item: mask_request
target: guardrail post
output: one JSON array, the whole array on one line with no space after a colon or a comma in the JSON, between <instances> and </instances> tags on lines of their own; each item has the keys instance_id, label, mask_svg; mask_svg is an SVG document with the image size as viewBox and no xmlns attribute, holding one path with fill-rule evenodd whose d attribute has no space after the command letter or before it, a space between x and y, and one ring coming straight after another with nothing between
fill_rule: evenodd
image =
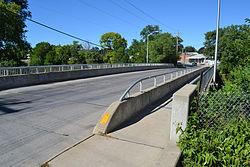
<instances>
[{"instance_id":1,"label":"guardrail post","mask_svg":"<svg viewBox=\"0 0 250 167\"><path fill-rule=\"evenodd\" d=\"M20 67L20 74L22 74L22 69Z\"/></svg>"},{"instance_id":2,"label":"guardrail post","mask_svg":"<svg viewBox=\"0 0 250 167\"><path fill-rule=\"evenodd\" d=\"M36 68L36 74L40 73L38 72L38 68Z\"/></svg>"},{"instance_id":3,"label":"guardrail post","mask_svg":"<svg viewBox=\"0 0 250 167\"><path fill-rule=\"evenodd\" d=\"M164 75L164 79L163 80L165 84L166 81L166 75Z\"/></svg>"},{"instance_id":4,"label":"guardrail post","mask_svg":"<svg viewBox=\"0 0 250 167\"><path fill-rule=\"evenodd\" d=\"M157 84L156 81L156 77L154 77L154 86L155 88Z\"/></svg>"},{"instance_id":5,"label":"guardrail post","mask_svg":"<svg viewBox=\"0 0 250 167\"><path fill-rule=\"evenodd\" d=\"M176 77L178 77L178 70L176 73Z\"/></svg>"},{"instance_id":6,"label":"guardrail post","mask_svg":"<svg viewBox=\"0 0 250 167\"><path fill-rule=\"evenodd\" d=\"M142 80L141 82L140 80L140 92L144 91L143 90Z\"/></svg>"},{"instance_id":7,"label":"guardrail post","mask_svg":"<svg viewBox=\"0 0 250 167\"><path fill-rule=\"evenodd\" d=\"M171 73L171 81L173 78L173 73Z\"/></svg>"}]
</instances>

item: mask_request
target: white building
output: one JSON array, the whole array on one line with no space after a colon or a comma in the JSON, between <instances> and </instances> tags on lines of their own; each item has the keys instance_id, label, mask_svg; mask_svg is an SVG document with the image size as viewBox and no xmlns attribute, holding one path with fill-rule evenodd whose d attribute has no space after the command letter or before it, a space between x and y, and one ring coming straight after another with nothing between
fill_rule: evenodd
<instances>
[{"instance_id":1,"label":"white building","mask_svg":"<svg viewBox=\"0 0 250 167\"><path fill-rule=\"evenodd\" d=\"M206 57L202 54L199 54L189 57L189 62L192 63L194 62L198 64L205 64Z\"/></svg>"}]
</instances>

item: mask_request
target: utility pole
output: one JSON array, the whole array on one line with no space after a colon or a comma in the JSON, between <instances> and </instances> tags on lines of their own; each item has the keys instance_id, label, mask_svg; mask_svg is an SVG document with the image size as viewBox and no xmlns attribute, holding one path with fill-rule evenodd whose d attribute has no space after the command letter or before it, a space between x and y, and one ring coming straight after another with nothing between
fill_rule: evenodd
<instances>
[{"instance_id":1,"label":"utility pole","mask_svg":"<svg viewBox=\"0 0 250 167\"><path fill-rule=\"evenodd\" d=\"M183 34L180 32L178 32L174 34L178 35L177 36L177 43L176 50L176 54L178 54L178 39L180 34Z\"/></svg>"}]
</instances>

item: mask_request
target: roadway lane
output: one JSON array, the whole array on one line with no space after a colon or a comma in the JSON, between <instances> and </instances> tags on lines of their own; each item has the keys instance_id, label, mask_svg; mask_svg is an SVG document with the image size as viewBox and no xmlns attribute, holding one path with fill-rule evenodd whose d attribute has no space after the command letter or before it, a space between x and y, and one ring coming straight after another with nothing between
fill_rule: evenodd
<instances>
[{"instance_id":1,"label":"roadway lane","mask_svg":"<svg viewBox=\"0 0 250 167\"><path fill-rule=\"evenodd\" d=\"M123 92L136 80L144 77L174 70L177 69L164 69L143 71L105 76L55 83L6 90L0 92L0 164L5 167L14 166L38 166L45 161L67 147L91 135L93 129L100 116L111 103L119 99Z\"/></svg>"}]
</instances>

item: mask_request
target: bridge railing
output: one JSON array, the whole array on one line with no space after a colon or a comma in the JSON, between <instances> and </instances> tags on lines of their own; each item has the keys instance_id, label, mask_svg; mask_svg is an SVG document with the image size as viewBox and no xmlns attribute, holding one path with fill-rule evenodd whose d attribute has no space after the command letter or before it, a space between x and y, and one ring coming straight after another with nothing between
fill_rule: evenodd
<instances>
[{"instance_id":1,"label":"bridge railing","mask_svg":"<svg viewBox=\"0 0 250 167\"><path fill-rule=\"evenodd\" d=\"M193 71L198 69L199 68L204 68L202 67L193 67L191 68L179 69L174 71L168 72L142 78L136 81L129 87L127 89L122 95L120 98L120 101L122 101L127 98L129 98L132 91L132 89L136 88L138 90L133 92L137 92L144 92L142 91L151 87L155 87L160 84L165 83L166 81L170 79L171 80L178 77L186 74ZM149 83L146 85L150 85L152 86L146 87L143 86L144 82L150 80L151 78L151 84ZM168 79L167 78L168 76Z\"/></svg>"},{"instance_id":2,"label":"bridge railing","mask_svg":"<svg viewBox=\"0 0 250 167\"><path fill-rule=\"evenodd\" d=\"M56 65L36 66L16 67L0 67L0 77L3 76L19 75L36 74L54 72L72 71L76 70L95 69L115 68L123 67L127 67L146 66L161 66L174 67L174 65L169 63L115 63L113 64L82 64L62 65Z\"/></svg>"},{"instance_id":3,"label":"bridge railing","mask_svg":"<svg viewBox=\"0 0 250 167\"><path fill-rule=\"evenodd\" d=\"M207 89L208 85L211 80L213 76L214 70L214 66L211 67L205 71L202 75L201 86L201 91L203 91ZM190 84L195 84L199 85L200 84L199 82L201 78L200 79L200 74L198 77L193 80Z\"/></svg>"}]
</instances>

